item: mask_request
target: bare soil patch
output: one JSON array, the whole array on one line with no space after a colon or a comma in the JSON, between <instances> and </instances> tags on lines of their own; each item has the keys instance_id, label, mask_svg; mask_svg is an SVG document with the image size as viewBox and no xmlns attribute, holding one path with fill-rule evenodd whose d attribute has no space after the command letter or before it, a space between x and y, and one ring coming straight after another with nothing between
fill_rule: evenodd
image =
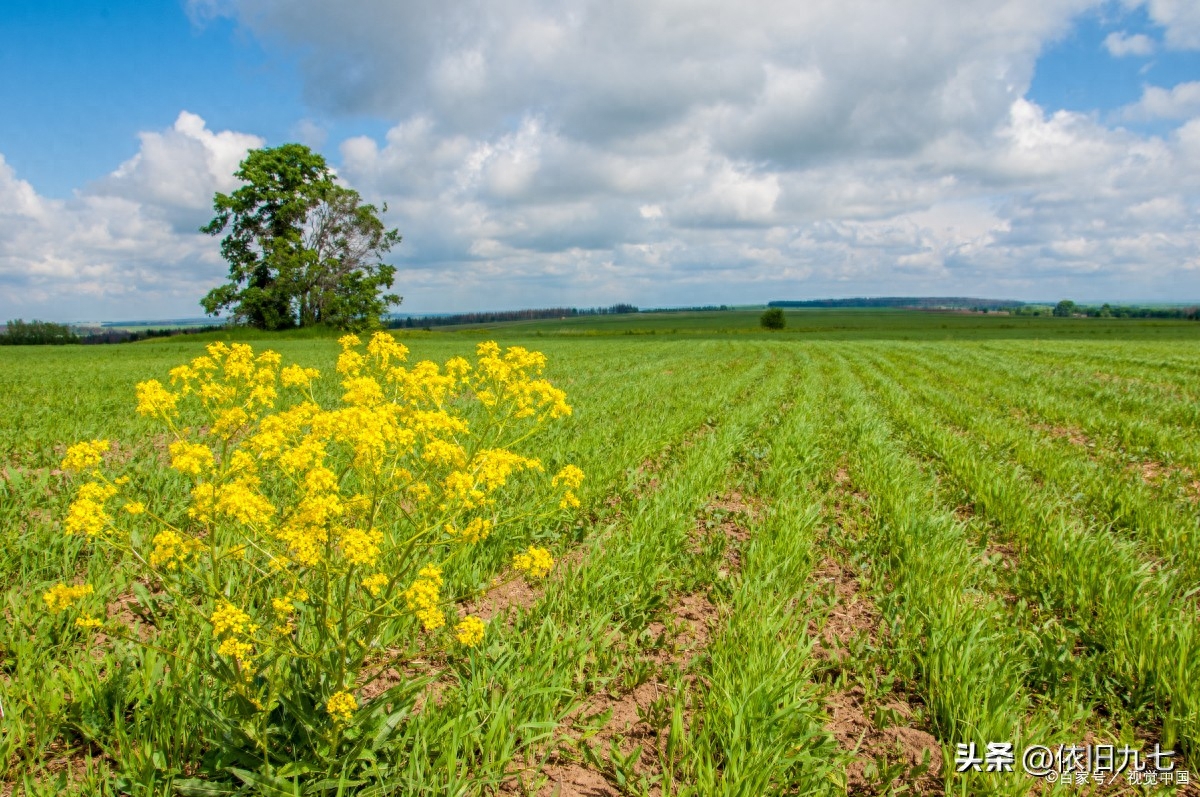
<instances>
[{"instance_id":1,"label":"bare soil patch","mask_svg":"<svg viewBox=\"0 0 1200 797\"><path fill-rule=\"evenodd\" d=\"M825 700L829 718L826 726L844 750L853 751L854 758L847 768L847 795L869 795L890 793L889 788L904 787L908 793L923 795L942 794L942 749L937 739L919 726L915 707L921 704L917 696L894 691L871 699L861 683L840 678ZM857 640L865 638L873 648L882 644L882 618L872 599L862 588L856 575L832 554L814 570L813 577L833 605L821 628L809 628L817 638L813 656L826 662L830 672L851 670L851 650ZM853 491L852 479L846 467L839 467L834 475L832 520L853 536L860 534L866 518L867 496ZM890 782L883 782L885 772L894 776Z\"/></svg>"},{"instance_id":2,"label":"bare soil patch","mask_svg":"<svg viewBox=\"0 0 1200 797\"><path fill-rule=\"evenodd\" d=\"M691 690L697 677L688 671L722 621L721 611L703 592L677 596L663 618L650 623L646 630L650 643L638 659L650 667L647 679L631 689L603 692L594 695L568 717L560 741L541 768L530 766L502 785L501 794L521 794L542 778L546 780L536 793L539 797L589 797L621 794L614 784L612 749L622 758L633 761L626 771L633 777L652 783L661 775L661 761L665 758L671 711L677 696L673 682ZM733 490L711 500L697 518L691 536L696 552L710 534L722 534L731 543L726 550L727 569L736 572L740 567L739 547L749 538L748 520L762 516L762 502ZM692 712L685 708L683 718L685 731L691 727ZM649 794L660 795L659 786L653 785Z\"/></svg>"}]
</instances>

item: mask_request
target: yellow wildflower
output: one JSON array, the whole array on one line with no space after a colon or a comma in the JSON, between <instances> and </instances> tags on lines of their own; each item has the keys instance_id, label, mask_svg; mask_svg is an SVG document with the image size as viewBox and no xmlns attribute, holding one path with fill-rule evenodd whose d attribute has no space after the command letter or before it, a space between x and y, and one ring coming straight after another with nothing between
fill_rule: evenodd
<instances>
[{"instance_id":1,"label":"yellow wildflower","mask_svg":"<svg viewBox=\"0 0 1200 797\"><path fill-rule=\"evenodd\" d=\"M404 361L408 354L408 348L397 342L395 338L390 334L380 331L373 335L367 346L368 353L377 359L381 368L387 368L392 360Z\"/></svg>"},{"instance_id":2,"label":"yellow wildflower","mask_svg":"<svg viewBox=\"0 0 1200 797\"><path fill-rule=\"evenodd\" d=\"M458 381L465 381L471 369L469 362L464 357L453 357L446 361L444 368L448 375Z\"/></svg>"},{"instance_id":3,"label":"yellow wildflower","mask_svg":"<svg viewBox=\"0 0 1200 797\"><path fill-rule=\"evenodd\" d=\"M312 380L317 379L320 375L318 370L314 368L304 368L298 365L291 365L282 369L280 376L281 383L286 387L302 386L308 386Z\"/></svg>"},{"instance_id":4,"label":"yellow wildflower","mask_svg":"<svg viewBox=\"0 0 1200 797\"><path fill-rule=\"evenodd\" d=\"M166 390L158 380L149 380L136 384L136 391L138 403L136 410L139 415L160 416L173 416L179 396Z\"/></svg>"},{"instance_id":5,"label":"yellow wildflower","mask_svg":"<svg viewBox=\"0 0 1200 797\"><path fill-rule=\"evenodd\" d=\"M342 384L346 391L342 398L343 402L350 405L369 407L381 403L384 399L383 389L373 377L367 376L354 376L345 380Z\"/></svg>"},{"instance_id":6,"label":"yellow wildflower","mask_svg":"<svg viewBox=\"0 0 1200 797\"><path fill-rule=\"evenodd\" d=\"M103 625L103 621L85 614L75 620L75 626L85 629L91 629L99 627Z\"/></svg>"},{"instance_id":7,"label":"yellow wildflower","mask_svg":"<svg viewBox=\"0 0 1200 797\"><path fill-rule=\"evenodd\" d=\"M176 570L180 562L203 547L200 542L182 536L173 530L168 529L160 532L153 538L154 548L149 557L149 564L155 568L164 568L168 570Z\"/></svg>"},{"instance_id":8,"label":"yellow wildflower","mask_svg":"<svg viewBox=\"0 0 1200 797\"><path fill-rule=\"evenodd\" d=\"M109 440L94 440L90 442L81 442L69 447L61 464L63 470L78 472L98 467L102 461L102 454L109 449Z\"/></svg>"},{"instance_id":9,"label":"yellow wildflower","mask_svg":"<svg viewBox=\"0 0 1200 797\"><path fill-rule=\"evenodd\" d=\"M225 385L213 382L209 382L202 385L200 389L200 394L203 401L210 406L219 406L233 401L237 395L237 388L233 386Z\"/></svg>"},{"instance_id":10,"label":"yellow wildflower","mask_svg":"<svg viewBox=\"0 0 1200 797\"><path fill-rule=\"evenodd\" d=\"M339 356L336 365L336 371L349 377L359 376L364 366L365 362L364 358L357 352L351 349L346 349Z\"/></svg>"},{"instance_id":11,"label":"yellow wildflower","mask_svg":"<svg viewBox=\"0 0 1200 797\"><path fill-rule=\"evenodd\" d=\"M89 536L95 536L101 533L110 521L110 517L105 512L105 502L118 492L116 487L100 482L87 482L78 489L76 500L70 505L64 525L66 535L85 534Z\"/></svg>"},{"instance_id":12,"label":"yellow wildflower","mask_svg":"<svg viewBox=\"0 0 1200 797\"><path fill-rule=\"evenodd\" d=\"M172 468L186 475L198 475L213 466L214 460L213 452L206 446L189 442L185 440L178 440L171 443L169 447Z\"/></svg>"},{"instance_id":13,"label":"yellow wildflower","mask_svg":"<svg viewBox=\"0 0 1200 797\"><path fill-rule=\"evenodd\" d=\"M250 615L238 608L228 601L222 600L210 618L213 628L214 636L219 637L229 634L238 634L245 633L250 626Z\"/></svg>"},{"instance_id":14,"label":"yellow wildflower","mask_svg":"<svg viewBox=\"0 0 1200 797\"><path fill-rule=\"evenodd\" d=\"M567 465L558 472L552 479L552 485L557 486L561 484L569 489L578 489L581 485L584 479L584 472L575 465Z\"/></svg>"},{"instance_id":15,"label":"yellow wildflower","mask_svg":"<svg viewBox=\"0 0 1200 797\"><path fill-rule=\"evenodd\" d=\"M353 695L346 691L340 691L329 698L326 704L326 710L334 719L340 723L348 723L354 713L357 709L358 705Z\"/></svg>"},{"instance_id":16,"label":"yellow wildflower","mask_svg":"<svg viewBox=\"0 0 1200 797\"><path fill-rule=\"evenodd\" d=\"M505 485L510 474L522 470L541 470L542 466L539 460L524 457L504 449L488 449L478 453L472 463L478 479L489 493Z\"/></svg>"},{"instance_id":17,"label":"yellow wildflower","mask_svg":"<svg viewBox=\"0 0 1200 797\"><path fill-rule=\"evenodd\" d=\"M210 433L223 439L229 439L250 421L250 415L241 407L235 406L222 411L218 415L210 430Z\"/></svg>"},{"instance_id":18,"label":"yellow wildflower","mask_svg":"<svg viewBox=\"0 0 1200 797\"><path fill-rule=\"evenodd\" d=\"M439 439L433 439L426 443L422 456L423 460L438 466L464 467L466 460L466 451L458 444Z\"/></svg>"},{"instance_id":19,"label":"yellow wildflower","mask_svg":"<svg viewBox=\"0 0 1200 797\"><path fill-rule=\"evenodd\" d=\"M419 571L417 580L405 591L405 598L409 608L415 613L426 631L433 631L445 624L444 614L438 605L440 600L440 591L443 581L440 569L432 565L426 565Z\"/></svg>"},{"instance_id":20,"label":"yellow wildflower","mask_svg":"<svg viewBox=\"0 0 1200 797\"><path fill-rule=\"evenodd\" d=\"M461 620L455 627L455 633L458 640L461 644L467 647L476 647L482 640L485 633L485 623L477 617L468 615Z\"/></svg>"},{"instance_id":21,"label":"yellow wildflower","mask_svg":"<svg viewBox=\"0 0 1200 797\"><path fill-rule=\"evenodd\" d=\"M60 612L68 608L81 598L94 592L93 586L89 584L75 585L67 585L59 583L43 594L43 599L50 611L56 613Z\"/></svg>"},{"instance_id":22,"label":"yellow wildflower","mask_svg":"<svg viewBox=\"0 0 1200 797\"><path fill-rule=\"evenodd\" d=\"M444 528L447 534L452 537L456 537L469 544L479 542L486 539L490 534L494 524L491 520L477 517L471 520L466 526L461 529L456 528L453 524L447 523Z\"/></svg>"},{"instance_id":23,"label":"yellow wildflower","mask_svg":"<svg viewBox=\"0 0 1200 797\"><path fill-rule=\"evenodd\" d=\"M361 581L361 585L368 590L373 597L377 597L381 591L389 582L387 576L381 573L377 573L366 577Z\"/></svg>"},{"instance_id":24,"label":"yellow wildflower","mask_svg":"<svg viewBox=\"0 0 1200 797\"><path fill-rule=\"evenodd\" d=\"M340 543L343 556L352 564L373 566L380 553L380 546L383 541L383 534L377 530L362 530L355 528L347 528L342 531Z\"/></svg>"},{"instance_id":25,"label":"yellow wildflower","mask_svg":"<svg viewBox=\"0 0 1200 797\"><path fill-rule=\"evenodd\" d=\"M123 509L126 513L133 515L139 515L146 512L146 507L142 502L134 501L130 501L124 504Z\"/></svg>"},{"instance_id":26,"label":"yellow wildflower","mask_svg":"<svg viewBox=\"0 0 1200 797\"><path fill-rule=\"evenodd\" d=\"M236 659L239 665L245 669L250 669L253 657L253 647L251 644L233 636L223 640L218 648L218 654L230 657Z\"/></svg>"},{"instance_id":27,"label":"yellow wildflower","mask_svg":"<svg viewBox=\"0 0 1200 797\"><path fill-rule=\"evenodd\" d=\"M541 578L547 575L552 569L554 561L548 550L531 545L525 552L514 555L513 564L516 569L526 573L533 578Z\"/></svg>"}]
</instances>

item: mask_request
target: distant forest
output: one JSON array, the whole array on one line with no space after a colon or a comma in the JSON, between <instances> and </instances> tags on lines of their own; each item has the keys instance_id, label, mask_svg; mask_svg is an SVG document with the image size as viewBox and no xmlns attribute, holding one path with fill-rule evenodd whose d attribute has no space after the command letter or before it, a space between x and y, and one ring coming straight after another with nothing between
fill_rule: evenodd
<instances>
[{"instance_id":1,"label":"distant forest","mask_svg":"<svg viewBox=\"0 0 1200 797\"><path fill-rule=\"evenodd\" d=\"M768 307L791 308L884 308L932 311L942 310L982 312L1005 312L1020 316L1036 316L1200 320L1200 310L1195 306L1154 306L1132 305L1094 305L1078 304L1070 300L1063 300L1054 305L1007 300L996 300L962 297L890 297L868 298L860 298L793 301L770 301Z\"/></svg>"},{"instance_id":2,"label":"distant forest","mask_svg":"<svg viewBox=\"0 0 1200 797\"><path fill-rule=\"evenodd\" d=\"M608 307L584 308L567 307L467 313L447 315L395 318L385 323L386 327L390 329L430 328L436 326L446 326L531 320L556 319L585 316L629 314L640 312L636 306L627 304L616 304Z\"/></svg>"},{"instance_id":3,"label":"distant forest","mask_svg":"<svg viewBox=\"0 0 1200 797\"><path fill-rule=\"evenodd\" d=\"M1012 300L999 300L959 297L885 297L869 298L860 298L807 300L801 301L770 301L768 307L793 308L890 308L905 309L1014 310L1024 305L1024 302Z\"/></svg>"}]
</instances>

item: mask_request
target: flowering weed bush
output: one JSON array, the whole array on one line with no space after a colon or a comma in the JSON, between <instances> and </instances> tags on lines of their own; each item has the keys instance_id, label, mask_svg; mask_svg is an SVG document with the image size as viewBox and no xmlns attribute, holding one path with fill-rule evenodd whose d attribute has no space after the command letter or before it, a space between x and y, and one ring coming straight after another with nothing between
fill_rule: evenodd
<instances>
[{"instance_id":1,"label":"flowering weed bush","mask_svg":"<svg viewBox=\"0 0 1200 797\"><path fill-rule=\"evenodd\" d=\"M171 371L169 387L154 379L137 385L137 412L161 422L168 434L169 481L180 482L188 499L182 507L162 498L162 485L139 484L104 471L105 440L77 443L67 451L62 468L82 475L64 524L65 532L123 551L136 562L163 606L158 639L142 641L107 619L80 612L74 624L161 648L171 655L171 680L198 708L221 767L243 768L267 777L346 772L345 762L362 759L404 715L393 708L414 696L412 680L395 684L364 706L362 689L401 664L402 652L382 642L425 634L425 643L461 650L481 645L488 631L479 617L458 617L442 576L446 561L518 520L539 520L576 507L583 473L571 464L550 475L541 462L514 449L541 426L572 413L564 393L542 377L546 359L538 352L481 343L474 363L462 358L407 365L407 348L380 332L364 346L357 336L344 336L336 368L342 394L337 406L323 407L313 393L321 375L314 369L282 364L280 354L213 342L205 354ZM90 585L58 584L43 596L49 612L67 612L93 592ZM553 562L545 548L525 547L512 564L533 579L547 575ZM522 504L515 503L505 488L520 487Z\"/></svg>"}]
</instances>

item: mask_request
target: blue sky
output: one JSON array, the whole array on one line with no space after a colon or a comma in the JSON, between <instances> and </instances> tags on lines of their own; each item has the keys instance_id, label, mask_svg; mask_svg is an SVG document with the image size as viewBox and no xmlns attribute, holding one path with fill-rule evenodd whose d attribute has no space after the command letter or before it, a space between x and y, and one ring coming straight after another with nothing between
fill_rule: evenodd
<instances>
[{"instance_id":1,"label":"blue sky","mask_svg":"<svg viewBox=\"0 0 1200 797\"><path fill-rule=\"evenodd\" d=\"M235 188L231 173L248 148L299 140L320 150L349 184L391 207L387 220L406 236L394 257L405 311L424 312L624 301L653 305L885 294L972 295L1027 299L1162 301L1200 298L1200 5L1182 0L978 0L877 3L808 4L755 0L734 14L721 2L506 2L451 7L413 0L330 4L317 0L226 0L81 2L8 0L0 12L0 315L72 320L197 316L198 298L224 276L215 241L195 232L207 220L213 191Z\"/></svg>"}]
</instances>

